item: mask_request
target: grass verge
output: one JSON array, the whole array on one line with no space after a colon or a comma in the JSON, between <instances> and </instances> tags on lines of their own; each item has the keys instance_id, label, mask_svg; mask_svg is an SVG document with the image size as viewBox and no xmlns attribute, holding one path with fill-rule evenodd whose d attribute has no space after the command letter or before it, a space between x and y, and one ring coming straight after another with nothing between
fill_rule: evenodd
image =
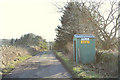
<instances>
[{"instance_id":1,"label":"grass verge","mask_svg":"<svg viewBox=\"0 0 120 80\"><path fill-rule=\"evenodd\" d=\"M27 55L25 56L20 56L22 57L19 56L17 61L12 62L11 64L7 64L7 67L3 69L2 70L2 74L3 76L8 74L9 73L14 69L16 65L22 62L31 57L33 56L31 55Z\"/></svg>"},{"instance_id":2,"label":"grass verge","mask_svg":"<svg viewBox=\"0 0 120 80\"><path fill-rule=\"evenodd\" d=\"M90 68L89 70L85 70L85 68L86 66L82 64L77 64L76 66L76 63L72 60L66 56L63 55L62 52L58 52L54 51L55 55L61 59L67 68L71 73L74 78L102 78L102 75L97 73L93 71L90 71Z\"/></svg>"}]
</instances>

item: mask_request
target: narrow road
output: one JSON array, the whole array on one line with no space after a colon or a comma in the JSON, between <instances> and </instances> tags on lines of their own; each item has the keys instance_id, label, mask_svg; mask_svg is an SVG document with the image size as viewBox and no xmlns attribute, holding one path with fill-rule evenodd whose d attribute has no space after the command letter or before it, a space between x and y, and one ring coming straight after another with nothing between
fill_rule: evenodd
<instances>
[{"instance_id":1,"label":"narrow road","mask_svg":"<svg viewBox=\"0 0 120 80\"><path fill-rule=\"evenodd\" d=\"M57 60L53 53L54 52L49 52L51 51L47 52L40 53L35 56L34 56L31 58L27 60L19 65L10 73L6 76L4 77L7 78L71 78L71 76L65 69L59 60Z\"/></svg>"}]
</instances>

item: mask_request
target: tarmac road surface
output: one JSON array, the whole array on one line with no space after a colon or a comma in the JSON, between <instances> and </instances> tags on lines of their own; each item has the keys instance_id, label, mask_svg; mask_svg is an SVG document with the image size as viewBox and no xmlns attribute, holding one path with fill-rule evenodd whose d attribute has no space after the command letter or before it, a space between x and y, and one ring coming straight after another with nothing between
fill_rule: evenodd
<instances>
[{"instance_id":1,"label":"tarmac road surface","mask_svg":"<svg viewBox=\"0 0 120 80\"><path fill-rule=\"evenodd\" d=\"M24 62L20 64L10 73L6 76L4 77L7 78L70 78L72 77L66 70L59 60L57 59L56 58L52 51L50 51L46 52L40 53L35 56L34 56L31 58L30 58Z\"/></svg>"}]
</instances>

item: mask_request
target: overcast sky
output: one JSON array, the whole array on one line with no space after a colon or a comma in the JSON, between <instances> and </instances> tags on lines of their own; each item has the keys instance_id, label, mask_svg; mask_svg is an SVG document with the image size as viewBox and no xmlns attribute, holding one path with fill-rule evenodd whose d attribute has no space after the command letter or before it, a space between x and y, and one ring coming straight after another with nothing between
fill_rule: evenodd
<instances>
[{"instance_id":1,"label":"overcast sky","mask_svg":"<svg viewBox=\"0 0 120 80\"><path fill-rule=\"evenodd\" d=\"M1 0L0 3L0 39L6 38L4 39L16 38L20 38L22 34L23 35L29 33L33 33L37 35L39 35L46 39L48 41L53 41L56 35L55 30L56 26L60 24L59 20L61 15L61 14L57 12L57 8L51 3L53 3L56 1L49 2L51 1L35 0Z\"/></svg>"},{"instance_id":2,"label":"overcast sky","mask_svg":"<svg viewBox=\"0 0 120 80\"><path fill-rule=\"evenodd\" d=\"M59 24L60 26L60 22L59 20L61 16L61 14L57 12L58 9L51 3L59 2L59 3L64 1L65 3L65 0L33 0L0 0L0 39L4 39L19 38L23 35L28 33L32 33L43 37L44 38L48 41L53 41L56 36L55 29Z\"/></svg>"}]
</instances>

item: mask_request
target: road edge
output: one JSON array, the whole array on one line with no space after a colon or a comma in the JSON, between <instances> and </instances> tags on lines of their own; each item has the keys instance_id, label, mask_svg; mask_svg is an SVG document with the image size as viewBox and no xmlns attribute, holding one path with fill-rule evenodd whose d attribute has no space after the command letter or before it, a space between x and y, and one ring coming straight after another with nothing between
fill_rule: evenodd
<instances>
[{"instance_id":1,"label":"road edge","mask_svg":"<svg viewBox=\"0 0 120 80\"><path fill-rule=\"evenodd\" d=\"M76 78L75 75L72 74L72 70L68 67L62 58L60 58L57 54L56 56L56 52L53 51L53 53L57 59L61 62L64 67L69 73L72 77L70 78Z\"/></svg>"}]
</instances>

